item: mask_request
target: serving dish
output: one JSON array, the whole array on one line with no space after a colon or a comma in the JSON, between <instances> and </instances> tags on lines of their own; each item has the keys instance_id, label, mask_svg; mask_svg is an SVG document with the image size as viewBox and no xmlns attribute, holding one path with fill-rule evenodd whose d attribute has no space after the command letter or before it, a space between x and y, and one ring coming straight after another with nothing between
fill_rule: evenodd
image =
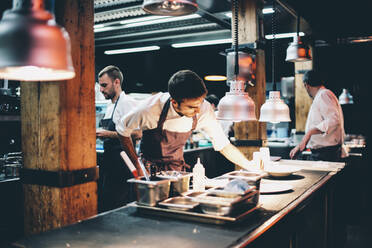
<instances>
[{"instance_id":1,"label":"serving dish","mask_svg":"<svg viewBox=\"0 0 372 248\"><path fill-rule=\"evenodd\" d=\"M273 165L265 167L264 171L268 173L270 175L268 176L277 177L286 177L291 175L296 172L300 171L302 169L293 166L279 165Z\"/></svg>"},{"instance_id":2,"label":"serving dish","mask_svg":"<svg viewBox=\"0 0 372 248\"><path fill-rule=\"evenodd\" d=\"M162 171L156 174L158 178L168 179L171 181L170 192L170 196L178 196L185 192L189 190L190 182L190 178L192 174L193 173L178 171Z\"/></svg>"}]
</instances>

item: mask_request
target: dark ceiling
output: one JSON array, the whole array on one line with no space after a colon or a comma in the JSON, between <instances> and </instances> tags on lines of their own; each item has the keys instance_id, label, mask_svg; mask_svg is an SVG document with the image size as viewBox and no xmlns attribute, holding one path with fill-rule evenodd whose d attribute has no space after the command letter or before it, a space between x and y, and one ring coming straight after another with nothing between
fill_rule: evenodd
<instances>
[{"instance_id":1,"label":"dark ceiling","mask_svg":"<svg viewBox=\"0 0 372 248\"><path fill-rule=\"evenodd\" d=\"M168 45L172 43L200 40L231 38L231 20L224 14L231 11L231 0L198 0L199 9L196 13L201 17L190 19L143 26L127 27L119 22L149 16L141 8L142 0L95 0L95 24L102 24L115 28L111 30L100 32L97 28L95 33L96 49L102 48L129 47L139 43L145 45L149 44ZM347 41L348 37L367 37L372 35L371 28L367 20L368 10L363 0L346 1L314 0L277 0L277 33L296 32L296 16L301 16L301 32L306 30L306 34L312 41L323 40L333 44ZM264 34L271 34L271 14L264 16ZM272 6L272 0L265 0L263 6Z\"/></svg>"}]
</instances>

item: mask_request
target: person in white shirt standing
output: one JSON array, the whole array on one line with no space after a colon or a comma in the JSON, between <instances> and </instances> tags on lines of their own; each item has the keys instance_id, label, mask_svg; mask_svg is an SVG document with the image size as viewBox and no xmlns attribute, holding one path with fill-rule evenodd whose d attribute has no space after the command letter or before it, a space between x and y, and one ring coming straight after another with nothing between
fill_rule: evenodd
<instances>
[{"instance_id":1,"label":"person in white shirt standing","mask_svg":"<svg viewBox=\"0 0 372 248\"><path fill-rule=\"evenodd\" d=\"M210 137L214 149L220 152L228 159L232 162L246 169L250 168L252 164L237 148L230 143L217 120L210 103L204 100L207 94L207 89L202 79L195 73L189 70L182 70L175 73L170 79L168 83L168 89L169 93L159 93L147 99L133 112L123 117L116 129L119 134L123 149L129 156L137 168L140 175L143 174L140 168L137 155L134 150L130 137L133 130L138 127L143 131L140 148L145 165L150 166L153 175L154 171L170 170L182 171L189 167L184 161L183 152L184 145L191 134L193 130L202 130Z\"/></svg>"},{"instance_id":2,"label":"person in white shirt standing","mask_svg":"<svg viewBox=\"0 0 372 248\"><path fill-rule=\"evenodd\" d=\"M130 178L131 174L120 155L121 147L116 130L116 126L121 118L133 110L136 106L136 101L122 91L123 75L118 67L111 65L102 69L98 75L100 90L106 99L111 100L108 104L104 118L100 121L99 128L96 132L96 137L103 139L104 143L104 152L102 162L100 166L99 195L99 212L105 211L122 206L129 201L130 193L129 184L125 181Z\"/></svg>"},{"instance_id":3,"label":"person in white shirt standing","mask_svg":"<svg viewBox=\"0 0 372 248\"><path fill-rule=\"evenodd\" d=\"M308 114L305 130L305 134L299 145L298 145L290 151L290 157L294 158L307 147L311 150L310 160L319 160L336 162L341 160L346 154L343 148L344 136L344 121L342 109L337 98L332 91L326 88L318 72L314 71L307 71L304 75L303 80L306 90L310 97L314 99Z\"/></svg>"}]
</instances>

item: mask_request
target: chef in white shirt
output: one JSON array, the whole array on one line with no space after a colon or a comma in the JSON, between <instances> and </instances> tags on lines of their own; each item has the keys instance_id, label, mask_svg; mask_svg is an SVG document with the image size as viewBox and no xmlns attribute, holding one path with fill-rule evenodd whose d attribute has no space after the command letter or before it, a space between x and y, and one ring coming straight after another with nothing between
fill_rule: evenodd
<instances>
[{"instance_id":1,"label":"chef in white shirt","mask_svg":"<svg viewBox=\"0 0 372 248\"><path fill-rule=\"evenodd\" d=\"M310 97L314 99L308 114L305 130L305 134L300 144L291 150L290 157L293 158L300 152L307 148L311 150L310 160L337 161L346 156L346 152L343 146L345 133L344 132L344 121L342 109L337 98L332 91L326 88L318 72L314 71L307 71L304 75L303 79L304 85Z\"/></svg>"},{"instance_id":2,"label":"chef in white shirt","mask_svg":"<svg viewBox=\"0 0 372 248\"><path fill-rule=\"evenodd\" d=\"M252 164L237 148L230 143L217 120L213 109L210 104L204 100L207 94L207 89L202 79L195 73L189 70L182 70L175 73L170 79L168 83L168 93L158 93L145 100L137 109L124 117L116 127L123 148L136 166L139 172L141 172L135 151L130 138L131 133L139 126L143 133L141 141L140 150L146 165L153 165L157 171L164 170L184 170L189 166L184 162L183 152L183 148L186 142L193 130L202 130L209 136L213 145L214 149L220 152L228 159L235 164L245 169L249 169Z\"/></svg>"},{"instance_id":3,"label":"chef in white shirt","mask_svg":"<svg viewBox=\"0 0 372 248\"><path fill-rule=\"evenodd\" d=\"M116 130L116 126L121 118L133 110L136 106L136 101L126 94L122 89L123 75L120 69L116 66L110 65L101 70L98 75L100 90L106 99L110 101L107 106L106 112L104 118L100 121L99 128L96 132L96 137L104 140L104 150L102 162L100 166L99 193L99 212L105 211L122 206L132 199L129 199L130 186L126 181L131 177L131 173L126 165L120 155L121 147Z\"/></svg>"}]
</instances>

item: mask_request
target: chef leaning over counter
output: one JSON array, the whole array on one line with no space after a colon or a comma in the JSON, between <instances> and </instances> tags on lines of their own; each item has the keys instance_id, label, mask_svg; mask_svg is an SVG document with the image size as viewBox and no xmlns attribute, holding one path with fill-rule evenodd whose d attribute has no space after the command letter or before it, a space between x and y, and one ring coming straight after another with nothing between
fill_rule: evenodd
<instances>
[{"instance_id":1,"label":"chef leaning over counter","mask_svg":"<svg viewBox=\"0 0 372 248\"><path fill-rule=\"evenodd\" d=\"M138 158L130 138L131 133L138 127L143 131L143 136L141 141L140 150L141 158L147 166L152 165L157 171L166 170L175 170L180 171L190 167L184 162L183 149L186 142L193 130L202 130L209 136L212 142L214 149L220 152L229 160L235 164L245 169L250 169L251 162L233 145L229 142L216 118L214 111L210 104L204 100L208 92L202 79L195 73L189 70L182 70L175 73L170 79L168 83L168 93L159 93L147 99L134 111L123 117L116 127L123 149L129 156L137 168L138 172L142 173L139 165Z\"/></svg>"}]
</instances>

